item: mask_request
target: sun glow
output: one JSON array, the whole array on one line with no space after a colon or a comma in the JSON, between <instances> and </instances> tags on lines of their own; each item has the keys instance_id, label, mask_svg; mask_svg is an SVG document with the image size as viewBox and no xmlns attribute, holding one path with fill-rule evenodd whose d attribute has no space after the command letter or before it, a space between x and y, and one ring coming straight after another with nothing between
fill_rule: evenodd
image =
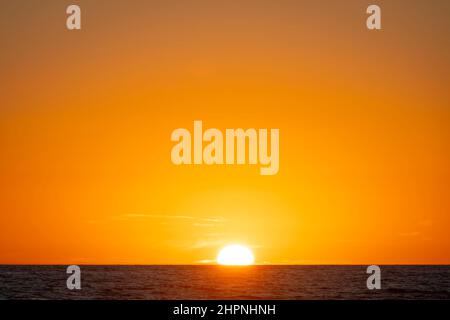
<instances>
[{"instance_id":1,"label":"sun glow","mask_svg":"<svg viewBox=\"0 0 450 320\"><path fill-rule=\"evenodd\" d=\"M240 245L229 245L221 249L217 257L217 263L221 265L250 265L254 264L254 257L252 251L248 248L244 246Z\"/></svg>"}]
</instances>

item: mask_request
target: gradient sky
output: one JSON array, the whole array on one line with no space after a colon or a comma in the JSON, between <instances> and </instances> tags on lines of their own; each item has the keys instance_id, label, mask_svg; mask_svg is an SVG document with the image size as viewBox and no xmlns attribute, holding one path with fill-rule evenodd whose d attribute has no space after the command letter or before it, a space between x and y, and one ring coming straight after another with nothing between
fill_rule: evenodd
<instances>
[{"instance_id":1,"label":"gradient sky","mask_svg":"<svg viewBox=\"0 0 450 320\"><path fill-rule=\"evenodd\" d=\"M241 243L252 247L258 263L295 264L450 264L450 41L450 1L324 1L105 1L76 1L0 0L0 263L59 264L176 264L207 263L213 261L220 247L228 243ZM280 172L274 176L259 176L259 166L175 166L170 162L171 132L177 128L192 128L193 120L202 120L205 128L280 128ZM370 31L365 28L366 7L374 2L382 7L382 31ZM67 31L65 8L75 2L82 10L82 31Z\"/></svg>"}]
</instances>

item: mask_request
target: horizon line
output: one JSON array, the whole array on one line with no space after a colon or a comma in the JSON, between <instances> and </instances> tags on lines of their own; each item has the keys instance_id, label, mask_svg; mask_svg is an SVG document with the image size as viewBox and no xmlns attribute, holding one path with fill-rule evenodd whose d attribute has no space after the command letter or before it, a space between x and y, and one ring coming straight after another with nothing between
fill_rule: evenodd
<instances>
[{"instance_id":1,"label":"horizon line","mask_svg":"<svg viewBox=\"0 0 450 320\"><path fill-rule=\"evenodd\" d=\"M82 263L66 263L68 264L60 263L51 264L45 263L38 263L34 264L30 263L0 263L0 266L68 266L72 265L85 266L207 266L230 267L242 267L265 266L368 266L372 265L385 266L450 266L450 263L437 264L427 263L406 263L402 264L398 263L383 263L379 264L375 263L340 263L336 264L330 263L314 264L310 263L304 264L284 264L280 263L266 264L260 264L256 263L251 265L223 265L210 263L208 264L144 264L122 264L118 263L114 264L108 264L100 263L102 264Z\"/></svg>"}]
</instances>

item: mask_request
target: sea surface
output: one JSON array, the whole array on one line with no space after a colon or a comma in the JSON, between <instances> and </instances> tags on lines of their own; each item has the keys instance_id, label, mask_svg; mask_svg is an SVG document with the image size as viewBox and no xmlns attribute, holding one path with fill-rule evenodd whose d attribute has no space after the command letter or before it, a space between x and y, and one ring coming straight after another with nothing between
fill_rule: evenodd
<instances>
[{"instance_id":1,"label":"sea surface","mask_svg":"<svg viewBox=\"0 0 450 320\"><path fill-rule=\"evenodd\" d=\"M367 279L366 266L257 266L241 267L205 266L81 266L81 290L68 290L66 284L67 277L66 266L28 266L0 265L0 299L177 299L450 299L450 266L381 266L381 290L368 290L366 284Z\"/></svg>"}]
</instances>

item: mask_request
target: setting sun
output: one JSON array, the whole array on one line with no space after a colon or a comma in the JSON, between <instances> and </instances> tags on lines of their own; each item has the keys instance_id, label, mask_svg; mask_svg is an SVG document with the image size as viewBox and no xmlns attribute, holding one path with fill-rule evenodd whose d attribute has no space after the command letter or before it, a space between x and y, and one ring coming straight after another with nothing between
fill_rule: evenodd
<instances>
[{"instance_id":1,"label":"setting sun","mask_svg":"<svg viewBox=\"0 0 450 320\"><path fill-rule=\"evenodd\" d=\"M245 246L239 245L229 245L220 250L217 259L217 263L221 265L252 265L254 262L254 256L251 250Z\"/></svg>"}]
</instances>

